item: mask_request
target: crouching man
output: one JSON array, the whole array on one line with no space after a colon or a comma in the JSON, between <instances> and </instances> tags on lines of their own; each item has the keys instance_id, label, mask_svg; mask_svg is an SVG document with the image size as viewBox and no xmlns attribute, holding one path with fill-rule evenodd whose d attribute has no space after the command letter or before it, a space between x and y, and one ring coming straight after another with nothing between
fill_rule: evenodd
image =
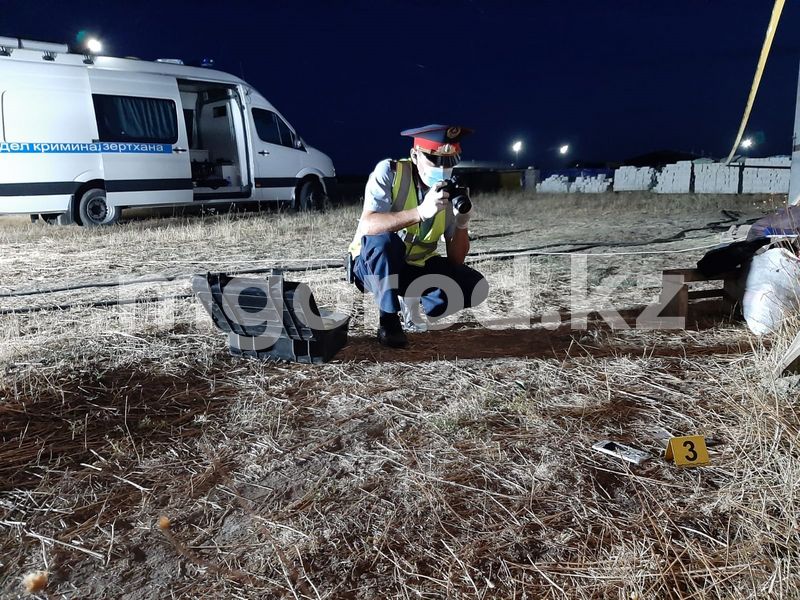
<instances>
[{"instance_id":1,"label":"crouching man","mask_svg":"<svg viewBox=\"0 0 800 600\"><path fill-rule=\"evenodd\" d=\"M480 273L464 264L470 245L467 228L472 214L471 202L453 206L445 184L460 159L460 140L472 130L456 126L430 125L422 128L403 131L401 135L414 138L409 159L380 161L370 175L365 190L364 205L358 228L350 248L355 283L360 289L373 293L380 310L380 324L377 336L380 343L393 348L405 347L408 343L404 329L415 331L426 330L426 323L419 313L420 307L428 317L448 316L464 308L478 305L488 297L488 283ZM446 258L436 254L442 236L446 244Z\"/></svg>"}]
</instances>

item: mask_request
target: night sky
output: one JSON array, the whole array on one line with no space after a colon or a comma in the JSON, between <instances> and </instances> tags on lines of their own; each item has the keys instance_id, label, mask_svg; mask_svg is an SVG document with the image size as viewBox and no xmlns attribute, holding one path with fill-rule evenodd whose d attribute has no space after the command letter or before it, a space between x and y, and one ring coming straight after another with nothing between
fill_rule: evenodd
<instances>
[{"instance_id":1,"label":"night sky","mask_svg":"<svg viewBox=\"0 0 800 600\"><path fill-rule=\"evenodd\" d=\"M398 135L401 129L437 122L467 125L477 131L464 143L464 158L495 161L512 161L511 142L520 138L525 145L518 162L548 168L560 165L556 147L565 142L572 146L571 160L616 161L660 149L694 152L718 158L727 156L740 122L773 4L771 0L672 0L553 2L451 1L384 1L206 2L0 0L0 35L71 43L79 30L89 30L103 39L106 54L154 59L160 57L191 59L214 57L217 68L245 78L282 112L308 143L331 155L340 174L366 173L380 158L406 156L409 143ZM800 5L790 1L786 5L747 131L762 140L750 155L790 154L800 54Z\"/></svg>"}]
</instances>

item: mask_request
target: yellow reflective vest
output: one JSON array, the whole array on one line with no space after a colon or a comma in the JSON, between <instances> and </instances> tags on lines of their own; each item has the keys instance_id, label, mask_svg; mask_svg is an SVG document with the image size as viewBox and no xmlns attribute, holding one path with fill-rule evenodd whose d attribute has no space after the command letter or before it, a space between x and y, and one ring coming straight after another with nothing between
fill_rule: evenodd
<instances>
[{"instance_id":1,"label":"yellow reflective vest","mask_svg":"<svg viewBox=\"0 0 800 600\"><path fill-rule=\"evenodd\" d=\"M438 255L436 251L440 239L444 234L446 226L446 215L443 209L433 217L424 221L411 225L397 233L404 243L406 248L406 263L417 266L423 266L430 257ZM395 174L392 187L392 203L391 212L397 212L416 208L419 204L417 196L416 186L413 181L413 163L408 159L395 161ZM354 258L359 255L361 248L361 237L359 233L350 245L350 251Z\"/></svg>"}]
</instances>

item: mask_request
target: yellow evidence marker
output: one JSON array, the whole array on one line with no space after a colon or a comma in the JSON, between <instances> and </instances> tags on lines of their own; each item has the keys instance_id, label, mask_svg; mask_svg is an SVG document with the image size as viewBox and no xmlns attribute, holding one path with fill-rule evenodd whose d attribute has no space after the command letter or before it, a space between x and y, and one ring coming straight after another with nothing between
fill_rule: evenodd
<instances>
[{"instance_id":1,"label":"yellow evidence marker","mask_svg":"<svg viewBox=\"0 0 800 600\"><path fill-rule=\"evenodd\" d=\"M690 467L707 465L710 461L704 437L705 436L686 436L670 438L666 451L665 458L668 461L674 461L677 466L685 466Z\"/></svg>"}]
</instances>

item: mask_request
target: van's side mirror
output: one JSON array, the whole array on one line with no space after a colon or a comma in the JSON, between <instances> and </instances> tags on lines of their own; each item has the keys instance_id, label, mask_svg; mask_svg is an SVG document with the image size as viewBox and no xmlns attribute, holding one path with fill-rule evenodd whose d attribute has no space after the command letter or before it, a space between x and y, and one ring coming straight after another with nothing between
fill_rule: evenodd
<instances>
[{"instance_id":1,"label":"van's side mirror","mask_svg":"<svg viewBox=\"0 0 800 600\"><path fill-rule=\"evenodd\" d=\"M295 140L295 148L301 150L305 150L305 146L303 140L299 137L298 136Z\"/></svg>"}]
</instances>

